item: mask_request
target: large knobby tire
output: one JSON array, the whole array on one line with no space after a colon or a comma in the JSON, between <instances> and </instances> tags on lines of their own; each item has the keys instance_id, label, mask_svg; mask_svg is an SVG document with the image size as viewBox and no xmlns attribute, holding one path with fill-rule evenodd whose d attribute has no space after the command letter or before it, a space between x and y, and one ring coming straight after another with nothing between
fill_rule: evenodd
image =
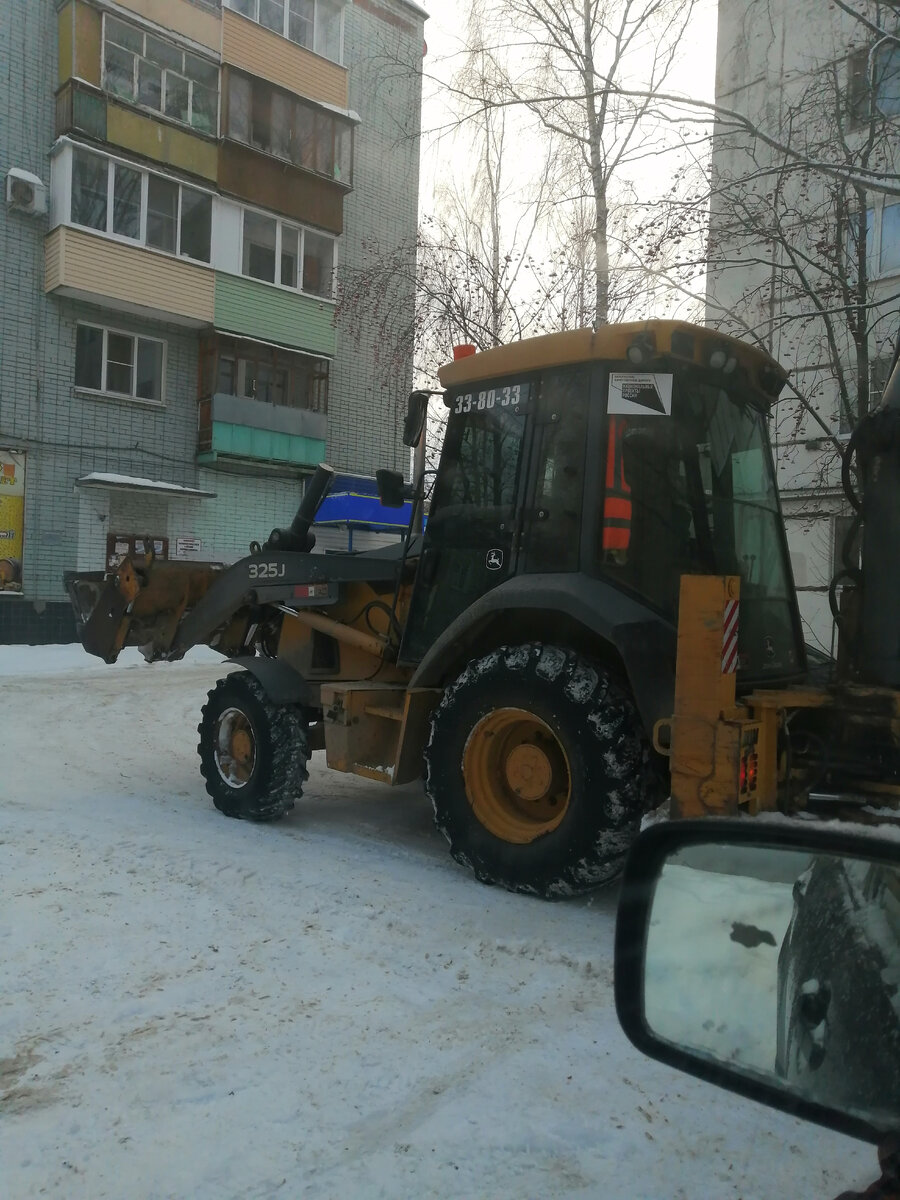
<instances>
[{"instance_id":1,"label":"large knobby tire","mask_svg":"<svg viewBox=\"0 0 900 1200\"><path fill-rule=\"evenodd\" d=\"M299 709L272 703L255 677L248 672L236 672L219 681L209 694L201 713L198 750L206 788L218 810L230 817L261 822L279 819L292 809L308 776L306 766L309 755L305 719Z\"/></svg>"},{"instance_id":2,"label":"large knobby tire","mask_svg":"<svg viewBox=\"0 0 900 1200\"><path fill-rule=\"evenodd\" d=\"M652 780L647 746L636 711L627 695L604 671L563 648L538 644L501 648L469 664L457 680L448 687L433 714L426 753L426 790L433 804L436 823L449 842L453 857L485 882L547 898L569 897L609 882L619 874L650 799Z\"/></svg>"}]
</instances>

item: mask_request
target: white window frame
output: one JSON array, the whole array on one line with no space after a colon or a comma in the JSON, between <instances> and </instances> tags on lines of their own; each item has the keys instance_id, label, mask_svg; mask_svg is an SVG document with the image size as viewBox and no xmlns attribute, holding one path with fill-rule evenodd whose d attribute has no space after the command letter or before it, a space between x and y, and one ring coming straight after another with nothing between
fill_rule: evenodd
<instances>
[{"instance_id":1,"label":"white window frame","mask_svg":"<svg viewBox=\"0 0 900 1200\"><path fill-rule=\"evenodd\" d=\"M250 20L269 32L275 33L303 49L327 61L343 65L344 59L345 16L347 5L346 0L341 4L339 42L339 55L338 59L332 59L314 49L319 23L319 6L320 0L314 0L313 33L313 46L307 47L290 39L288 35L289 25L289 0L284 0L284 16L282 33L280 34L259 22L259 0L250 0L252 10L255 15L249 15L238 11L231 0L222 0L223 6L238 15Z\"/></svg>"},{"instance_id":2,"label":"white window frame","mask_svg":"<svg viewBox=\"0 0 900 1200\"><path fill-rule=\"evenodd\" d=\"M339 240L337 236L328 232L304 226L301 222L290 219L283 219L271 212L243 205L241 209L240 240L238 259L239 273L242 277L267 286L274 286L292 294L300 294L319 301L334 303L338 270L338 254ZM275 280L271 282L245 273L243 268L244 260L244 234L245 226L244 215L247 211L276 222L275 257ZM329 295L306 291L302 288L303 265L303 252L306 232L331 240L333 247L333 260L331 287ZM298 284L296 288L281 283L282 226L286 226L292 231L299 231L300 237L298 248Z\"/></svg>"},{"instance_id":3,"label":"white window frame","mask_svg":"<svg viewBox=\"0 0 900 1200\"><path fill-rule=\"evenodd\" d=\"M900 197L894 196L882 196L877 207L877 264L878 268L876 277L880 279L893 277L900 274L900 255L898 255L898 264L891 267L883 269L881 265L882 256L883 226L884 212L886 208L900 206Z\"/></svg>"},{"instance_id":4,"label":"white window frame","mask_svg":"<svg viewBox=\"0 0 900 1200\"><path fill-rule=\"evenodd\" d=\"M102 331L101 387L96 389L76 384L74 389L80 394L109 397L128 401L133 403L160 408L166 407L167 359L167 340L89 321L76 321L76 329L81 326ZM132 389L130 394L112 390L107 387L108 352L108 338L110 333L116 335L130 338L133 344L132 363ZM137 348L138 341L152 342L162 346L160 386L160 399L155 399L136 396Z\"/></svg>"},{"instance_id":5,"label":"white window frame","mask_svg":"<svg viewBox=\"0 0 900 1200\"><path fill-rule=\"evenodd\" d=\"M80 143L71 143L72 167L67 173L66 214L66 224L129 245L136 246L177 259L201 266L212 267L215 194L159 172L149 171L131 162L102 153ZM72 216L72 202L74 183L74 156L77 151L105 160L107 164L107 198L106 229L102 230L76 222ZM149 181L151 175L165 180L178 187L178 197L176 227L176 246L174 252L151 245L146 242ZM182 207L183 189L187 188L210 198L211 207L210 230L210 254L208 260L194 258L181 252L182 227ZM114 181L116 164L137 172L141 175L139 237L133 238L113 231Z\"/></svg>"},{"instance_id":6,"label":"white window frame","mask_svg":"<svg viewBox=\"0 0 900 1200\"><path fill-rule=\"evenodd\" d=\"M115 14L113 19L131 27L142 39L142 49L140 53L128 49L111 39L113 45L136 57L133 78L133 98L122 97L108 87L106 64L107 31L110 14L103 13L101 52L101 86L103 91L143 111L203 136L218 138L221 119L221 66L193 50L188 50L167 38L154 33L149 35L170 45L181 54L182 68L180 73L173 68L161 67L161 107L157 109L138 100L138 59L152 61L146 54L146 39L149 33L140 26ZM193 97L194 81L187 76L185 70L185 53L208 62L217 70L215 127L204 131L193 124ZM188 82L188 118L187 123L166 113L166 98L167 76L170 71Z\"/></svg>"}]
</instances>

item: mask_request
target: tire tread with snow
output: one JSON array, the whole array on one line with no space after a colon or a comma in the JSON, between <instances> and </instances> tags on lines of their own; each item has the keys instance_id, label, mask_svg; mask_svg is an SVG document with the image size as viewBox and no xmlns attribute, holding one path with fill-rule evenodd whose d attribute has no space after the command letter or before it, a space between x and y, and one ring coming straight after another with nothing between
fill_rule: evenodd
<instances>
[{"instance_id":1,"label":"tire tread with snow","mask_svg":"<svg viewBox=\"0 0 900 1200\"><path fill-rule=\"evenodd\" d=\"M434 809L436 825L448 840L453 857L482 880L515 891L556 898L583 893L612 880L620 873L643 814L652 803L653 780L647 743L633 703L606 671L567 649L538 643L501 647L470 663L447 689L434 711L426 751L426 790ZM472 730L489 712L506 707L526 710L550 727L566 753L572 783L566 813L557 827L523 844L499 838L480 823L467 794L462 762Z\"/></svg>"},{"instance_id":2,"label":"tire tread with snow","mask_svg":"<svg viewBox=\"0 0 900 1200\"><path fill-rule=\"evenodd\" d=\"M231 674L220 680L209 693L201 713L198 750L206 789L218 810L230 817L258 822L278 820L292 809L308 777L307 764L309 756L306 721L298 708L272 703L259 681L249 672L244 671ZM256 745L256 759L249 778L243 786L231 786L217 766L215 741L218 723L223 713L232 708L237 709L248 719Z\"/></svg>"}]
</instances>

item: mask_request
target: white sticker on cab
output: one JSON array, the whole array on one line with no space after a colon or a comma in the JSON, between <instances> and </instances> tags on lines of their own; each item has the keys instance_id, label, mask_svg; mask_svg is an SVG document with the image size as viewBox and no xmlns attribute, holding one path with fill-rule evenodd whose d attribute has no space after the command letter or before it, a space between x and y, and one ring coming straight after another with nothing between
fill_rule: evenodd
<instances>
[{"instance_id":1,"label":"white sticker on cab","mask_svg":"<svg viewBox=\"0 0 900 1200\"><path fill-rule=\"evenodd\" d=\"M673 375L665 373L631 372L611 372L609 377L608 414L636 416L671 416Z\"/></svg>"}]
</instances>

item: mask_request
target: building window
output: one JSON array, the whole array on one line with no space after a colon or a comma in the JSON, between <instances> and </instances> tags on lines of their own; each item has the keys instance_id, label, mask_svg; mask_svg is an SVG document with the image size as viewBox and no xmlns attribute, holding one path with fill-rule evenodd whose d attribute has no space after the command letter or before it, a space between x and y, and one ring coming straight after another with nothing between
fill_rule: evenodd
<instances>
[{"instance_id":1,"label":"building window","mask_svg":"<svg viewBox=\"0 0 900 1200\"><path fill-rule=\"evenodd\" d=\"M900 270L900 202L889 198L866 211L866 269L868 278L872 279L897 274ZM861 234L857 213L849 214L845 243L846 267L848 280L853 281L856 277L857 248Z\"/></svg>"},{"instance_id":2,"label":"building window","mask_svg":"<svg viewBox=\"0 0 900 1200\"><path fill-rule=\"evenodd\" d=\"M327 413L329 370L328 360L248 341L218 337L208 339L201 344L201 400L217 393L247 398L274 405Z\"/></svg>"},{"instance_id":3,"label":"building window","mask_svg":"<svg viewBox=\"0 0 900 1200\"><path fill-rule=\"evenodd\" d=\"M244 16L266 28L338 64L342 61L343 20L344 0L224 0L224 6Z\"/></svg>"},{"instance_id":4,"label":"building window","mask_svg":"<svg viewBox=\"0 0 900 1200\"><path fill-rule=\"evenodd\" d=\"M106 233L108 224L107 206L109 183L109 160L77 149L73 157L71 209L71 222Z\"/></svg>"},{"instance_id":5,"label":"building window","mask_svg":"<svg viewBox=\"0 0 900 1200\"><path fill-rule=\"evenodd\" d=\"M890 375L890 370L893 359L892 354L882 355L872 354L870 350L869 365L869 386L867 411L872 412L880 403ZM841 403L839 415L839 433L844 434L852 434L858 421L858 403L853 402L851 412Z\"/></svg>"},{"instance_id":6,"label":"building window","mask_svg":"<svg viewBox=\"0 0 900 1200\"><path fill-rule=\"evenodd\" d=\"M276 250L278 230L278 222L274 219L247 210L244 215L242 270L243 274L271 283L276 282Z\"/></svg>"},{"instance_id":7,"label":"building window","mask_svg":"<svg viewBox=\"0 0 900 1200\"><path fill-rule=\"evenodd\" d=\"M845 569L844 560L844 549L847 539L852 533L853 537L848 549L848 561L855 566L859 567L860 555L860 539L859 526L855 517L851 516L834 516L833 521L832 567L832 578Z\"/></svg>"},{"instance_id":8,"label":"building window","mask_svg":"<svg viewBox=\"0 0 900 1200\"><path fill-rule=\"evenodd\" d=\"M111 234L169 253L209 263L211 252L212 195L167 178L140 170L76 146L73 152L71 222L107 234Z\"/></svg>"},{"instance_id":9,"label":"building window","mask_svg":"<svg viewBox=\"0 0 900 1200\"><path fill-rule=\"evenodd\" d=\"M143 337L104 327L78 323L76 331L75 388L162 404L164 395L165 344L162 340Z\"/></svg>"},{"instance_id":10,"label":"building window","mask_svg":"<svg viewBox=\"0 0 900 1200\"><path fill-rule=\"evenodd\" d=\"M880 404L889 379L893 360L893 354L880 355L870 359L870 382L869 405L870 411Z\"/></svg>"},{"instance_id":11,"label":"building window","mask_svg":"<svg viewBox=\"0 0 900 1200\"><path fill-rule=\"evenodd\" d=\"M224 120L226 136L301 167L352 186L353 152L353 126L351 122L309 104L258 79L253 79L231 71L228 77L228 100Z\"/></svg>"},{"instance_id":12,"label":"building window","mask_svg":"<svg viewBox=\"0 0 900 1200\"><path fill-rule=\"evenodd\" d=\"M242 273L247 276L329 299L333 297L334 287L336 244L335 238L245 209L243 224Z\"/></svg>"},{"instance_id":13,"label":"building window","mask_svg":"<svg viewBox=\"0 0 900 1200\"><path fill-rule=\"evenodd\" d=\"M900 271L900 202L884 203L881 215L880 232L880 270L883 275Z\"/></svg>"},{"instance_id":14,"label":"building window","mask_svg":"<svg viewBox=\"0 0 900 1200\"><path fill-rule=\"evenodd\" d=\"M216 134L217 130L219 72L217 65L106 13L104 20L103 84L105 89L120 98L168 117L202 132Z\"/></svg>"},{"instance_id":15,"label":"building window","mask_svg":"<svg viewBox=\"0 0 900 1200\"><path fill-rule=\"evenodd\" d=\"M891 118L900 115L900 46L895 42L886 40L874 48L867 48L852 52L847 61L847 109L852 125L859 125L868 121L873 114Z\"/></svg>"}]
</instances>

